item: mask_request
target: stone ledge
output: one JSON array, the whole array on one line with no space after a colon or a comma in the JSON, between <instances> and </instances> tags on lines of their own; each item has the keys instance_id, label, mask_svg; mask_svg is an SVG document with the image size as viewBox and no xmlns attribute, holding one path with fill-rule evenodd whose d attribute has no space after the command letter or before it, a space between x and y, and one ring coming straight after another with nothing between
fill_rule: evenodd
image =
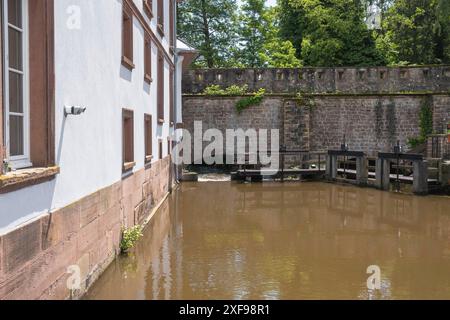
<instances>
[{"instance_id":1,"label":"stone ledge","mask_svg":"<svg viewBox=\"0 0 450 320\"><path fill-rule=\"evenodd\" d=\"M23 188L42 183L53 179L56 175L60 173L60 168L56 166L52 167L44 168L34 168L19 170L5 174L0 176L0 194L2 194L14 191Z\"/></svg>"}]
</instances>

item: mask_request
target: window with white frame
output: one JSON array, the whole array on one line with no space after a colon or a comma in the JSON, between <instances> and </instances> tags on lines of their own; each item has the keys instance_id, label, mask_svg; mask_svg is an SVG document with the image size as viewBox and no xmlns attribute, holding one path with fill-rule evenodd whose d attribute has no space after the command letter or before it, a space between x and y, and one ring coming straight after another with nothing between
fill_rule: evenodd
<instances>
[{"instance_id":1,"label":"window with white frame","mask_svg":"<svg viewBox=\"0 0 450 320\"><path fill-rule=\"evenodd\" d=\"M7 156L13 168L18 169L31 166L30 157L29 114L29 84L28 61L28 0L8 0L3 2L3 43L4 53L3 57L4 79L5 135L5 139L7 151Z\"/></svg>"}]
</instances>

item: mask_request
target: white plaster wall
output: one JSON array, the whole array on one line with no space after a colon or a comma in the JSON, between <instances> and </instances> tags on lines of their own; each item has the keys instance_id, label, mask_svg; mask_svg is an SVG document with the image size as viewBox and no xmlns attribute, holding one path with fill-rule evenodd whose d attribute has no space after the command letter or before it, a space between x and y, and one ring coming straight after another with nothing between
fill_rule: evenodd
<instances>
[{"instance_id":1,"label":"white plaster wall","mask_svg":"<svg viewBox=\"0 0 450 320\"><path fill-rule=\"evenodd\" d=\"M153 43L152 52L152 76L154 80L150 86L144 82L144 31L138 21L134 18L134 63L137 67L131 72L121 65L122 45L121 40L122 0L56 0L55 5L55 50L56 104L55 135L57 163L62 171L54 181L45 183L0 196L0 234L5 232L39 215L68 205L98 190L111 185L122 179L122 108L134 109L134 135L136 171L144 168L144 113L153 114L153 153L157 162L158 150L158 138L163 140L163 154L167 155L167 137L173 129L169 129L169 65L165 63L165 113L166 121L163 126L158 126L156 117L157 111L157 47ZM81 9L81 29L71 29L67 27L68 16L67 9L74 5ZM87 108L86 114L64 118L63 111L64 105L79 105ZM157 37L155 18L150 25ZM167 17L166 22L169 22L168 3L165 0ZM142 10L142 1L134 0L137 6ZM169 48L165 38L163 43L165 50ZM155 14L157 1L153 1ZM167 33L170 24L166 23Z\"/></svg>"}]
</instances>

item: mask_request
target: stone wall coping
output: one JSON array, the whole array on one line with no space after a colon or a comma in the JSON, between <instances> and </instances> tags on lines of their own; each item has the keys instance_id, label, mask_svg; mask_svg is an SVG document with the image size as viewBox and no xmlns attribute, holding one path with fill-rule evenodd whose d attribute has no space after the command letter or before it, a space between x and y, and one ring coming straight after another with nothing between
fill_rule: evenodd
<instances>
[{"instance_id":1,"label":"stone wall coping","mask_svg":"<svg viewBox=\"0 0 450 320\"><path fill-rule=\"evenodd\" d=\"M345 97L352 96L356 97L379 96L416 96L439 95L450 95L450 91L435 92L427 91L417 91L415 92L388 92L356 93L346 92L338 93L340 92L330 93L302 93L304 92L298 94L294 93L267 93L263 96L268 97L284 97L291 98L314 97ZM224 99L245 97L254 95L254 93L249 93L242 95L209 95L201 93L196 94L192 93L185 93L181 96L188 98L208 98L217 99L224 98Z\"/></svg>"},{"instance_id":2,"label":"stone wall coping","mask_svg":"<svg viewBox=\"0 0 450 320\"><path fill-rule=\"evenodd\" d=\"M10 172L6 174L0 176L0 194L6 193L37 184L53 179L56 175L60 173L60 169L57 165L53 167L43 168L35 168L23 169L15 171Z\"/></svg>"},{"instance_id":3,"label":"stone wall coping","mask_svg":"<svg viewBox=\"0 0 450 320\"><path fill-rule=\"evenodd\" d=\"M322 70L329 70L352 69L356 70L363 69L411 69L434 68L442 68L450 67L450 65L444 64L432 64L428 65L410 65L404 66L400 65L396 66L395 65L389 66L341 66L333 67L318 67L306 66L294 68L290 67L271 67L255 68L251 67L243 68L235 67L237 68L193 68L187 70L189 71L218 71L237 70L235 71L244 70L256 70L260 71L269 70Z\"/></svg>"},{"instance_id":4,"label":"stone wall coping","mask_svg":"<svg viewBox=\"0 0 450 320\"><path fill-rule=\"evenodd\" d=\"M265 88L267 92L284 93L308 92L313 93L339 93L348 92L352 93L393 92L409 92L426 91L435 92L448 91L450 84L450 65L430 65L424 66L349 67L275 68L256 68L191 69L183 72L183 93L201 93L207 87L211 85L218 85L224 88L233 85L247 85L250 91L256 91L260 88Z\"/></svg>"}]
</instances>

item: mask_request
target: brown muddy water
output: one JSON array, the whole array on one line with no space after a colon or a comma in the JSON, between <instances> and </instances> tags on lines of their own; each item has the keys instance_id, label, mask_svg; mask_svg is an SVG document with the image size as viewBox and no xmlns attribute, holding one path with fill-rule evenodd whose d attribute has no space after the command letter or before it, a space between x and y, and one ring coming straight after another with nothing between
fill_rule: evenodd
<instances>
[{"instance_id":1,"label":"brown muddy water","mask_svg":"<svg viewBox=\"0 0 450 320\"><path fill-rule=\"evenodd\" d=\"M93 286L85 298L90 299L450 299L450 197L418 197L323 183L285 183L243 184L232 182L183 183L169 198L146 229L145 236L130 256L117 259ZM381 270L381 290L367 289L367 267L377 265Z\"/></svg>"}]
</instances>

